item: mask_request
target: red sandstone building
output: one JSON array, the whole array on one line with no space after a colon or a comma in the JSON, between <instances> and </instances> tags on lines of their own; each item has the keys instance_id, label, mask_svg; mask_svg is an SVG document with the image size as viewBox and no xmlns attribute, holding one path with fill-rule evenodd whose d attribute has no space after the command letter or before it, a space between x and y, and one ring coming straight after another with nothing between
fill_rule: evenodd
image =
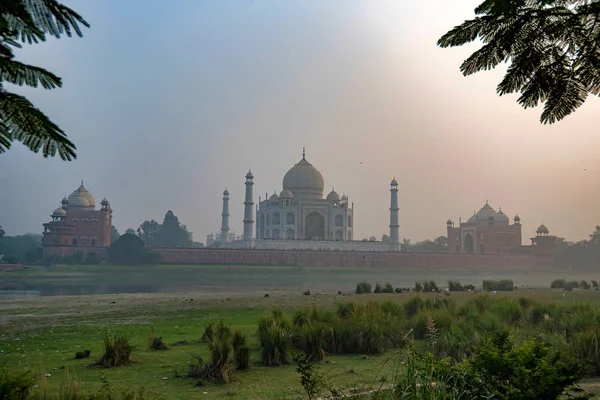
<instances>
[{"instance_id":1,"label":"red sandstone building","mask_svg":"<svg viewBox=\"0 0 600 400\"><path fill-rule=\"evenodd\" d=\"M555 249L555 237L549 235L549 229L542 224L537 230L537 237L531 238L532 246L522 246L522 239L521 220L517 214L513 219L512 225L508 216L500 209L496 212L486 201L485 205L465 222L460 221L457 228L452 220L447 221L448 250L456 253L477 254L521 254L528 253L543 256L553 256Z\"/></svg>"},{"instance_id":2,"label":"red sandstone building","mask_svg":"<svg viewBox=\"0 0 600 400\"><path fill-rule=\"evenodd\" d=\"M106 258L111 241L112 210L108 201L104 198L100 204L100 209L96 211L96 202L94 196L84 187L82 182L80 187L73 192L67 199L66 195L61 202L61 206L52 213L50 222L43 224L44 228L42 244L44 259L48 260L65 257L80 252L85 256L94 254L101 259Z\"/></svg>"}]
</instances>

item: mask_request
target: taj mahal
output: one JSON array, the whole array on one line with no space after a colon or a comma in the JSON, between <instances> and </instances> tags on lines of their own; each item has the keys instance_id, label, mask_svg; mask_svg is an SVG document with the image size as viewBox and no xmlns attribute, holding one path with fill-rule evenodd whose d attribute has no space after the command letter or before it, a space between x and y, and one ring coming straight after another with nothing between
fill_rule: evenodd
<instances>
[{"instance_id":1,"label":"taj mahal","mask_svg":"<svg viewBox=\"0 0 600 400\"><path fill-rule=\"evenodd\" d=\"M334 189L324 197L324 180L320 171L308 162L303 148L302 159L284 175L281 193L259 198L255 207L253 191L254 175L250 171L245 175L244 224L243 237L236 237L230 234L229 221L229 192L226 188L223 194L223 202L221 231L211 246L222 248L271 249L288 250L352 250L375 251L393 251L399 249L398 196L398 183L394 178L390 185L390 242L353 241L354 207L345 194L340 196Z\"/></svg>"}]
</instances>

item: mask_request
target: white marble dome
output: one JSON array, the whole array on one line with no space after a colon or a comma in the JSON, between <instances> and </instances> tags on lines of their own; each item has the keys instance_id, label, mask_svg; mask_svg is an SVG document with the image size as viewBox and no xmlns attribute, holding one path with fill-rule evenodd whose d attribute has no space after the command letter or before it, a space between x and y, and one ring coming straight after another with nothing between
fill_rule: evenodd
<instances>
[{"instance_id":1,"label":"white marble dome","mask_svg":"<svg viewBox=\"0 0 600 400\"><path fill-rule=\"evenodd\" d=\"M501 223L505 224L509 224L510 220L508 216L505 214L503 212L500 208L499 210L495 217L495 221Z\"/></svg>"},{"instance_id":2,"label":"white marble dome","mask_svg":"<svg viewBox=\"0 0 600 400\"><path fill-rule=\"evenodd\" d=\"M495 220L497 213L486 201L486 203L476 214L476 221L479 222L489 222L491 217Z\"/></svg>"},{"instance_id":3,"label":"white marble dome","mask_svg":"<svg viewBox=\"0 0 600 400\"><path fill-rule=\"evenodd\" d=\"M320 172L311 164L304 157L293 167L285 174L283 181L283 188L291 191L295 197L302 199L323 199L324 180Z\"/></svg>"},{"instance_id":4,"label":"white marble dome","mask_svg":"<svg viewBox=\"0 0 600 400\"><path fill-rule=\"evenodd\" d=\"M287 189L283 189L285 190L282 190L279 196L280 199L293 199L294 197L293 193L289 190Z\"/></svg>"},{"instance_id":5,"label":"white marble dome","mask_svg":"<svg viewBox=\"0 0 600 400\"><path fill-rule=\"evenodd\" d=\"M338 193L334 190L332 190L327 196L327 200L332 201L340 201L340 197Z\"/></svg>"}]
</instances>

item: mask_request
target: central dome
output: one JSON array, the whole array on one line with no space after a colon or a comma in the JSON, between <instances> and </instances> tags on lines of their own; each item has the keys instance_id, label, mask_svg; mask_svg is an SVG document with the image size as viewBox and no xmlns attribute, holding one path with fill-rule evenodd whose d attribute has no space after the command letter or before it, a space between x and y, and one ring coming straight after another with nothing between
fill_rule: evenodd
<instances>
[{"instance_id":1,"label":"central dome","mask_svg":"<svg viewBox=\"0 0 600 400\"><path fill-rule=\"evenodd\" d=\"M94 208L96 204L94 196L84 187L82 182L79 188L69 195L68 200L69 207Z\"/></svg>"},{"instance_id":2,"label":"central dome","mask_svg":"<svg viewBox=\"0 0 600 400\"><path fill-rule=\"evenodd\" d=\"M283 188L291 191L295 197L301 200L322 199L324 186L324 180L320 172L311 164L306 160L304 150L303 153L303 158L285 174L283 181Z\"/></svg>"}]
</instances>

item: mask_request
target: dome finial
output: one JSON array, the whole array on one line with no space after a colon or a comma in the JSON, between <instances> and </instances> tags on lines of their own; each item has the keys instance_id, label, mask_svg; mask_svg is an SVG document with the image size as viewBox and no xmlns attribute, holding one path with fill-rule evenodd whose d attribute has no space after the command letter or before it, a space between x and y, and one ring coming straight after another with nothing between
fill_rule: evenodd
<instances>
[{"instance_id":1,"label":"dome finial","mask_svg":"<svg viewBox=\"0 0 600 400\"><path fill-rule=\"evenodd\" d=\"M302 159L305 160L305 147L303 147L302 155Z\"/></svg>"}]
</instances>

